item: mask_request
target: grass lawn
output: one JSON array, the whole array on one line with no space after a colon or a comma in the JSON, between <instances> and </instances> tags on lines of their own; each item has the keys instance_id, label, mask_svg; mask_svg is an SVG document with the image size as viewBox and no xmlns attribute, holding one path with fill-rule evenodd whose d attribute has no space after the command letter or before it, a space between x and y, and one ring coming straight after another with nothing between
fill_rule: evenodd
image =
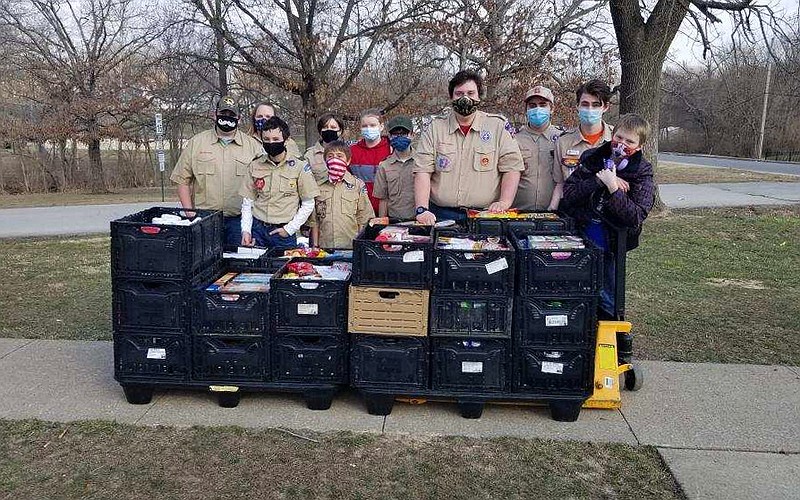
<instances>
[{"instance_id":1,"label":"grass lawn","mask_svg":"<svg viewBox=\"0 0 800 500\"><path fill-rule=\"evenodd\" d=\"M646 221L641 247L629 254L627 310L637 335L636 352L639 357L662 360L800 365L800 221L800 206L785 208L679 210ZM81 238L0 240L0 271L4 277L4 285L0 291L0 336L57 339L111 339L110 315L109 237Z\"/></svg>"},{"instance_id":2,"label":"grass lawn","mask_svg":"<svg viewBox=\"0 0 800 500\"><path fill-rule=\"evenodd\" d=\"M630 498L667 499L685 498L655 450L651 447L514 439L432 438L344 433L328 434L303 433L307 441L276 430L257 431L231 427L178 429L167 427L146 428L103 422L59 424L36 421L0 421L0 494L16 499L65 498L153 498L186 499L208 498L353 499L382 498L470 499L481 498Z\"/></svg>"},{"instance_id":3,"label":"grass lawn","mask_svg":"<svg viewBox=\"0 0 800 500\"><path fill-rule=\"evenodd\" d=\"M146 202L161 203L161 187L156 187L124 189L114 193L98 194L92 194L77 192L20 194L13 195L7 194L0 195L0 208L11 208L70 205L116 204ZM165 185L165 202L172 204L177 203L177 196L175 186L169 183Z\"/></svg>"},{"instance_id":4,"label":"grass lawn","mask_svg":"<svg viewBox=\"0 0 800 500\"><path fill-rule=\"evenodd\" d=\"M768 181L785 182L800 182L800 176L762 173L730 168L720 168L702 167L666 162L659 162L655 176L658 184L670 184L677 183L692 184L715 183Z\"/></svg>"}]
</instances>

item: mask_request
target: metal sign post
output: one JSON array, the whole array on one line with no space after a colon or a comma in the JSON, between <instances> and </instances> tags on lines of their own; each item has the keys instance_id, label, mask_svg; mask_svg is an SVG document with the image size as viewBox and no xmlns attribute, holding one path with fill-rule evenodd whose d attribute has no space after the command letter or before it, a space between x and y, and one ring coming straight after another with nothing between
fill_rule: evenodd
<instances>
[{"instance_id":1,"label":"metal sign post","mask_svg":"<svg viewBox=\"0 0 800 500\"><path fill-rule=\"evenodd\" d=\"M165 193L164 178L165 164L164 137L163 118L161 113L155 113L155 126L156 144L157 158L159 167L161 182L161 186L162 202L165 202Z\"/></svg>"}]
</instances>

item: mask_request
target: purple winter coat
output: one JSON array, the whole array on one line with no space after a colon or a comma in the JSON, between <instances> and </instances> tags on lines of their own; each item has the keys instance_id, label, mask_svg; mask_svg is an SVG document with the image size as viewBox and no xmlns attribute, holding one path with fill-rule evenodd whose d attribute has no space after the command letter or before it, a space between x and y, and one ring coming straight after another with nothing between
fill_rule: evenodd
<instances>
[{"instance_id":1,"label":"purple winter coat","mask_svg":"<svg viewBox=\"0 0 800 500\"><path fill-rule=\"evenodd\" d=\"M615 226L628 229L627 247L628 251L637 247L642 224L653 206L655 189L652 166L639 151L630 157L626 168L616 173L618 177L628 182L630 187L627 194L618 189L613 195L609 194L605 186L595 175L603 168L605 160L611 156L611 143L607 142L597 148L587 150L581 155L580 166L565 180L564 193L559 208L575 219L578 227L583 228L594 218L600 217L604 221Z\"/></svg>"}]
</instances>

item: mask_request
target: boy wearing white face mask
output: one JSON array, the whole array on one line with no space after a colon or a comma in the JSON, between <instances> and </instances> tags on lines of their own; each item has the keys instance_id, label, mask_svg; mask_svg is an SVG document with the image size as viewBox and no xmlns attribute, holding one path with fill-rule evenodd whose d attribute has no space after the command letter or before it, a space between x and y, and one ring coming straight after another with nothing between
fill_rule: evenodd
<instances>
[{"instance_id":1,"label":"boy wearing white face mask","mask_svg":"<svg viewBox=\"0 0 800 500\"><path fill-rule=\"evenodd\" d=\"M563 189L564 178L561 168L554 161L555 144L563 130L552 125L551 116L555 98L551 90L542 86L536 86L527 92L525 99L527 125L521 128L516 136L522 155L525 168L521 176L513 206L521 210L557 210Z\"/></svg>"},{"instance_id":2,"label":"boy wearing white face mask","mask_svg":"<svg viewBox=\"0 0 800 500\"><path fill-rule=\"evenodd\" d=\"M373 189L378 165L391 154L389 140L383 135L384 127L381 109L369 109L362 112L360 118L361 140L351 146L351 153L352 157L349 169L353 176L363 181L366 185L369 198L375 212L379 210L379 200L373 197Z\"/></svg>"},{"instance_id":3,"label":"boy wearing white face mask","mask_svg":"<svg viewBox=\"0 0 800 500\"><path fill-rule=\"evenodd\" d=\"M579 165L582 153L588 149L598 147L604 143L610 141L613 133L612 127L603 120L603 114L609 110L612 92L610 88L605 82L598 80L592 80L580 86L576 91L577 112L580 122L579 126L562 134L556 143L554 160L562 171L564 179L568 178Z\"/></svg>"}]
</instances>

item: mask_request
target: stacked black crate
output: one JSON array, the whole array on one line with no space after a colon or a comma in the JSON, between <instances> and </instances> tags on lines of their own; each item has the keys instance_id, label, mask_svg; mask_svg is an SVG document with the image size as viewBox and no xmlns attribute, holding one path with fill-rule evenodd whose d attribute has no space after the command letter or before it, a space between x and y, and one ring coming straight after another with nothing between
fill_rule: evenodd
<instances>
[{"instance_id":1,"label":"stacked black crate","mask_svg":"<svg viewBox=\"0 0 800 500\"><path fill-rule=\"evenodd\" d=\"M572 232L548 233L527 229L510 229L509 234L517 250L518 275L514 311L514 393L531 393L531 397L549 401L554 420L577 420L582 403L592 394L598 295L602 277L602 254L591 242Z\"/></svg>"},{"instance_id":2,"label":"stacked black crate","mask_svg":"<svg viewBox=\"0 0 800 500\"><path fill-rule=\"evenodd\" d=\"M304 279L288 277L290 263L307 262L318 265L330 265L334 262L295 257L273 276L270 287L271 329L270 364L271 380L273 384L301 390L318 390L316 395L306 393L308 406L313 409L327 409L337 387L347 383L348 379L347 359L348 351L347 324L347 299L349 276L345 279Z\"/></svg>"},{"instance_id":3,"label":"stacked black crate","mask_svg":"<svg viewBox=\"0 0 800 500\"><path fill-rule=\"evenodd\" d=\"M432 390L445 393L501 394L510 390L511 344L514 279L514 253L505 237L470 234L450 234L437 235L434 250L434 273L430 312L431 357L433 378Z\"/></svg>"},{"instance_id":4,"label":"stacked black crate","mask_svg":"<svg viewBox=\"0 0 800 500\"><path fill-rule=\"evenodd\" d=\"M216 211L196 210L188 214L179 209L155 207L111 222L112 323L114 332L115 379L122 385L129 402L142 404L150 401L154 387L161 385L179 385L189 380L191 372L191 296L193 287L208 282L222 257L222 214Z\"/></svg>"},{"instance_id":5,"label":"stacked black crate","mask_svg":"<svg viewBox=\"0 0 800 500\"><path fill-rule=\"evenodd\" d=\"M194 308L192 318L192 347L193 363L192 380L214 386L232 386L237 389L236 394L220 394L220 405L225 406L236 406L239 398L238 385L263 384L269 377L269 324L268 320L269 296L266 282L235 284L242 289L226 286L229 278L245 273L263 279L267 275L260 269L232 268L226 267L211 284L203 284L194 291Z\"/></svg>"},{"instance_id":6,"label":"stacked black crate","mask_svg":"<svg viewBox=\"0 0 800 500\"><path fill-rule=\"evenodd\" d=\"M351 385L365 393L369 412L373 414L389 414L395 395L414 395L429 389L429 359L428 312L433 258L432 253L433 228L425 226L408 227L409 236L425 239L422 241L383 242L375 241L386 225L367 226L354 241L354 273L349 300L349 330L351 334Z\"/></svg>"}]
</instances>

